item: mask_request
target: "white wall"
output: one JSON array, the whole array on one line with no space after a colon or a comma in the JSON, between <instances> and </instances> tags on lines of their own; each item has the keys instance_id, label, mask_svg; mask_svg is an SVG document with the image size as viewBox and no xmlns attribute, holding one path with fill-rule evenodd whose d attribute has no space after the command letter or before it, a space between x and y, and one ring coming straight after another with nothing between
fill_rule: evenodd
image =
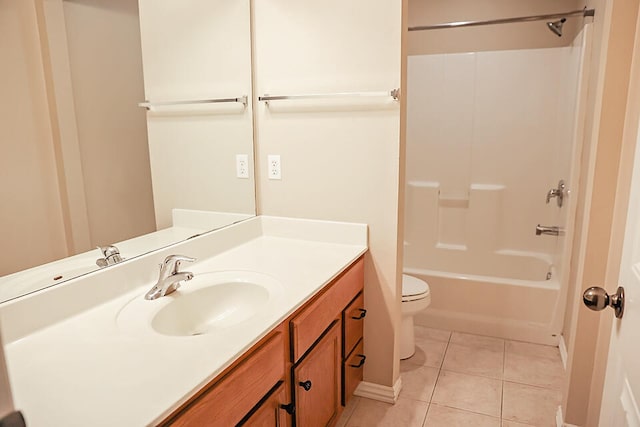
<instances>
[{"instance_id":1,"label":"white wall","mask_svg":"<svg viewBox=\"0 0 640 427\"><path fill-rule=\"evenodd\" d=\"M257 208L261 214L361 222L368 223L370 250L365 259L365 301L368 311L365 327L365 381L391 386L399 376L395 329L399 320L400 301L396 276L399 168L400 108L396 101L383 97L365 101L347 99L336 101L275 101L267 105L260 101L256 108L257 138L256 143L259 203ZM349 1L300 2L293 0L254 1L254 66L256 94L290 94L388 90L400 87L401 63L402 1L372 3L365 0ZM268 180L266 167L268 154L280 154L282 167L282 180Z\"/></svg>"},{"instance_id":2,"label":"white wall","mask_svg":"<svg viewBox=\"0 0 640 427\"><path fill-rule=\"evenodd\" d=\"M203 0L176 1L172 0L140 0L140 9L145 95L150 102L195 100L247 96L251 100L251 39L249 1ZM177 208L255 214L254 178L252 172L249 179L236 178L236 154L247 154L250 166L253 161L252 105L246 107L239 104L226 104L164 108L147 114L152 181L157 227L164 228L171 225L171 208Z\"/></svg>"}]
</instances>

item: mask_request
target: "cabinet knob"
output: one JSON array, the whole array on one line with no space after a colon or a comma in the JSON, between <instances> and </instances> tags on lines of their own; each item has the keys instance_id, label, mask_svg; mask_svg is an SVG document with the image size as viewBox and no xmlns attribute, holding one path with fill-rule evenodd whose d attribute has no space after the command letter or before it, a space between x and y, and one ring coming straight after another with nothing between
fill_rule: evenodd
<instances>
[{"instance_id":1,"label":"cabinet knob","mask_svg":"<svg viewBox=\"0 0 640 427\"><path fill-rule=\"evenodd\" d=\"M351 364L350 363L350 367L355 368L359 368L364 365L364 364L366 360L366 356L362 354L357 354L355 355L361 358L358 364L357 365Z\"/></svg>"},{"instance_id":2,"label":"cabinet knob","mask_svg":"<svg viewBox=\"0 0 640 427\"><path fill-rule=\"evenodd\" d=\"M309 391L310 390L312 386L312 382L309 380L302 382L299 382L299 384L305 391Z\"/></svg>"},{"instance_id":3,"label":"cabinet knob","mask_svg":"<svg viewBox=\"0 0 640 427\"><path fill-rule=\"evenodd\" d=\"M280 408L285 410L288 414L294 414L295 412L295 405L292 403L288 403L290 404L282 404L281 403Z\"/></svg>"},{"instance_id":4,"label":"cabinet knob","mask_svg":"<svg viewBox=\"0 0 640 427\"><path fill-rule=\"evenodd\" d=\"M352 316L351 318L355 320L359 320L365 318L367 311L366 309L356 309L360 311L360 315L358 316Z\"/></svg>"}]
</instances>

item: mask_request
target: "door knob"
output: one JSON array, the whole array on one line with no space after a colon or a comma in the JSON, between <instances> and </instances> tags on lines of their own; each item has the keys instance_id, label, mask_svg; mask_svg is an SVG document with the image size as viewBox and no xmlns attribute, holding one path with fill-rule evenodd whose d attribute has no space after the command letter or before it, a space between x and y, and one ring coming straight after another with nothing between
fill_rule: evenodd
<instances>
[{"instance_id":1,"label":"door knob","mask_svg":"<svg viewBox=\"0 0 640 427\"><path fill-rule=\"evenodd\" d=\"M616 318L622 318L624 311L624 300L625 296L623 287L618 287L616 293L611 295L608 295L604 288L598 287L589 287L583 294L583 303L590 309L596 311L600 311L604 309L608 306L610 306L614 309Z\"/></svg>"}]
</instances>

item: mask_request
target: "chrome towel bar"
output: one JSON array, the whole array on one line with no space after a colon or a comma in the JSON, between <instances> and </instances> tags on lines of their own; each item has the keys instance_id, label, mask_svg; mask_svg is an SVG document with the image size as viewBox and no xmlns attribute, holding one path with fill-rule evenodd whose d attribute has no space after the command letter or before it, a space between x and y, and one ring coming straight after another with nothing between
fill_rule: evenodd
<instances>
[{"instance_id":1,"label":"chrome towel bar","mask_svg":"<svg viewBox=\"0 0 640 427\"><path fill-rule=\"evenodd\" d=\"M233 98L220 98L212 99L190 100L179 101L157 102L145 101L138 104L138 106L150 110L154 107L156 107L186 105L210 104L219 103L242 103L246 107L248 102L248 98L245 94L244 96Z\"/></svg>"},{"instance_id":2,"label":"chrome towel bar","mask_svg":"<svg viewBox=\"0 0 640 427\"><path fill-rule=\"evenodd\" d=\"M287 95L272 95L266 94L257 98L259 99L257 100L266 102L270 101L285 100L322 99L346 98L359 97L392 97L396 102L399 98L400 92L399 88L388 91L356 92L343 92L319 94L309 94Z\"/></svg>"}]
</instances>

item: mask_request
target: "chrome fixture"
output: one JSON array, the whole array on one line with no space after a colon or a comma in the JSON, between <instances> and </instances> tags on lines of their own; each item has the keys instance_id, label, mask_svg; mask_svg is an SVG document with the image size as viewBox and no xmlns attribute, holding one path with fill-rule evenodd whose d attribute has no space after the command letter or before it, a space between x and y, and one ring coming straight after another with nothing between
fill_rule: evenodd
<instances>
[{"instance_id":1,"label":"chrome fixture","mask_svg":"<svg viewBox=\"0 0 640 427\"><path fill-rule=\"evenodd\" d=\"M566 21L566 17L561 19L553 22L547 22L547 26L549 29L551 31L559 37L563 36L562 35L562 31L563 25Z\"/></svg>"},{"instance_id":2,"label":"chrome fixture","mask_svg":"<svg viewBox=\"0 0 640 427\"><path fill-rule=\"evenodd\" d=\"M546 199L546 203L549 205L551 198L556 198L557 203L558 207L562 207L564 199L568 194L566 190L565 182L561 179L558 183L557 188L552 189L547 192Z\"/></svg>"},{"instance_id":3,"label":"chrome fixture","mask_svg":"<svg viewBox=\"0 0 640 427\"><path fill-rule=\"evenodd\" d=\"M102 257L96 260L96 264L100 267L104 267L116 264L123 261L124 259L120 254L118 248L112 245L102 247L100 246L96 247L101 251Z\"/></svg>"},{"instance_id":4,"label":"chrome fixture","mask_svg":"<svg viewBox=\"0 0 640 427\"><path fill-rule=\"evenodd\" d=\"M560 236L564 235L564 230L557 226L541 226L539 223L536 227L536 236L539 236L543 234L546 235Z\"/></svg>"},{"instance_id":5,"label":"chrome fixture","mask_svg":"<svg viewBox=\"0 0 640 427\"><path fill-rule=\"evenodd\" d=\"M257 100L266 102L280 100L290 100L315 99L351 98L356 97L356 98L369 97L391 97L397 101L400 95L400 89L393 89L389 91L355 92L342 92L319 94L309 94L287 95L270 95L266 94L257 98L259 99Z\"/></svg>"},{"instance_id":6,"label":"chrome fixture","mask_svg":"<svg viewBox=\"0 0 640 427\"><path fill-rule=\"evenodd\" d=\"M614 309L616 318L622 318L624 313L625 297L624 288L620 286L617 289L616 293L612 295L608 295L605 289L598 287L591 287L585 290L583 294L583 303L590 309L594 311L600 311L604 309L608 306L612 307Z\"/></svg>"},{"instance_id":7,"label":"chrome fixture","mask_svg":"<svg viewBox=\"0 0 640 427\"><path fill-rule=\"evenodd\" d=\"M415 31L432 30L476 26L513 23L522 22L545 21L551 20L564 19L571 17L591 17L595 16L595 9L584 9L563 13L540 15L516 17L481 21L467 21L453 22L441 24L408 27L408 31Z\"/></svg>"},{"instance_id":8,"label":"chrome fixture","mask_svg":"<svg viewBox=\"0 0 640 427\"><path fill-rule=\"evenodd\" d=\"M168 255L160 266L160 272L158 282L145 294L145 299L152 300L159 298L172 293L180 287L180 282L191 280L193 277L193 273L189 272L182 272L178 271L182 262L193 262L197 259L180 255Z\"/></svg>"},{"instance_id":9,"label":"chrome fixture","mask_svg":"<svg viewBox=\"0 0 640 427\"><path fill-rule=\"evenodd\" d=\"M146 109L152 111L154 107L172 106L189 105L207 104L220 103L242 103L246 107L248 102L248 98L245 94L244 96L232 98L219 98L211 99L189 100L179 101L157 102L145 101L138 104L138 106Z\"/></svg>"}]
</instances>

